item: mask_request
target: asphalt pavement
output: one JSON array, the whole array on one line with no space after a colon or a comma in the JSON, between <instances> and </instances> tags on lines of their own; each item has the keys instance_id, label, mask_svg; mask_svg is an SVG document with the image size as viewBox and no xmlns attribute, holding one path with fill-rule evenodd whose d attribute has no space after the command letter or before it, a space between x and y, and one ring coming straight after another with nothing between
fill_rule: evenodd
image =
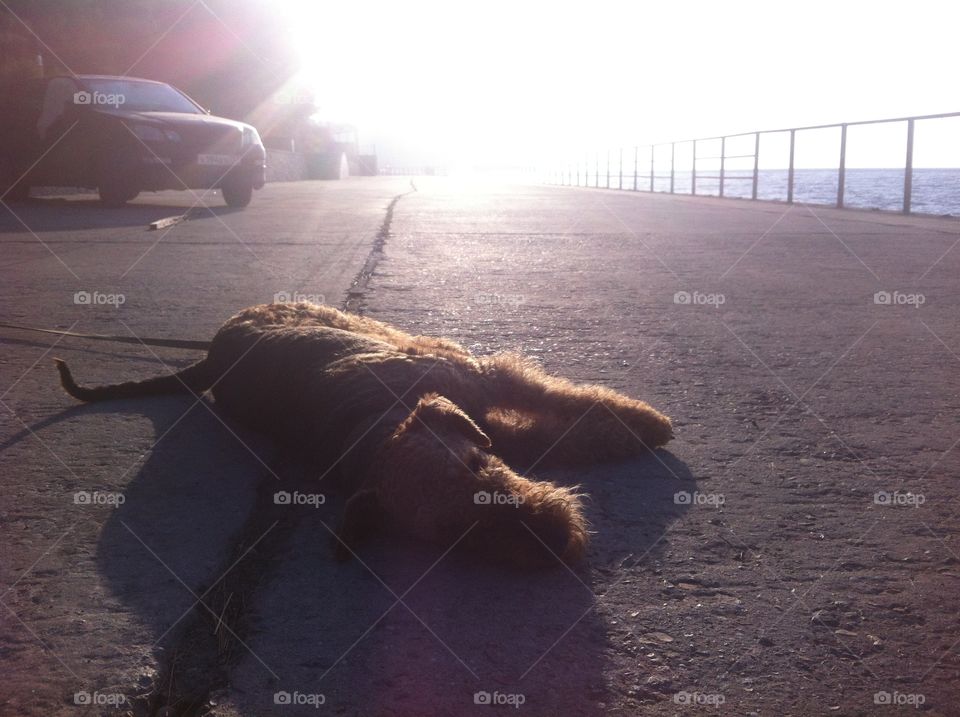
<instances>
[{"instance_id":1,"label":"asphalt pavement","mask_svg":"<svg viewBox=\"0 0 960 717\"><path fill-rule=\"evenodd\" d=\"M58 388L50 357L69 359L79 380L92 383L144 377L191 362L198 352L101 344L0 330L0 540L4 546L0 582L0 714L433 715L677 714L707 710L745 714L898 714L917 705L930 714L953 714L958 697L960 621L953 602L960 582L956 494L960 328L957 321L960 227L955 220L780 204L434 178L393 178L270 184L241 212L179 192L144 195L124 210L103 210L89 196L39 200L0 211L2 321L74 331L203 340L239 308L276 299L304 298L356 310L418 333L447 335L480 354L509 348L535 356L553 373L610 386L647 401L675 419L676 439L663 450L630 463L579 470L533 470L537 476L584 487L594 537L584 565L523 574L399 539L374 542L351 564L332 562L328 534L343 504L337 496L287 512L263 508L278 479L310 483L303 465L219 414L213 402L174 397L79 407ZM152 232L149 222L188 212L187 220Z\"/></svg>"}]
</instances>

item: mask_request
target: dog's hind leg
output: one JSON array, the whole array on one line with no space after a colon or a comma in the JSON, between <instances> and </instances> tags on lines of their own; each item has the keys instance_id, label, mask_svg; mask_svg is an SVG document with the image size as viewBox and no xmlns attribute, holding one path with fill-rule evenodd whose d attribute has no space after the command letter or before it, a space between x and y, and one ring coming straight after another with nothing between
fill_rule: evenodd
<instances>
[{"instance_id":1,"label":"dog's hind leg","mask_svg":"<svg viewBox=\"0 0 960 717\"><path fill-rule=\"evenodd\" d=\"M496 451L506 455L508 451L548 462L580 463L624 459L664 445L673 437L671 420L647 404L601 386L575 384L565 379L549 376L529 360L509 355L498 355L481 360L488 383L494 388L486 421Z\"/></svg>"}]
</instances>

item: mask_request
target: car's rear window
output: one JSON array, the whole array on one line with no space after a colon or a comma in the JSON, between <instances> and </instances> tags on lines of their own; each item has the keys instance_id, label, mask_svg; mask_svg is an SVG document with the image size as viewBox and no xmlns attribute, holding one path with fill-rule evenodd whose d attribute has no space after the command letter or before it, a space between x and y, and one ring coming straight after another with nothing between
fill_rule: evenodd
<instances>
[{"instance_id":1,"label":"car's rear window","mask_svg":"<svg viewBox=\"0 0 960 717\"><path fill-rule=\"evenodd\" d=\"M91 93L100 93L105 99L98 103L115 106L119 109L144 112L154 111L159 112L173 112L199 114L203 111L184 95L167 84L120 80L98 79L85 79L84 84Z\"/></svg>"}]
</instances>

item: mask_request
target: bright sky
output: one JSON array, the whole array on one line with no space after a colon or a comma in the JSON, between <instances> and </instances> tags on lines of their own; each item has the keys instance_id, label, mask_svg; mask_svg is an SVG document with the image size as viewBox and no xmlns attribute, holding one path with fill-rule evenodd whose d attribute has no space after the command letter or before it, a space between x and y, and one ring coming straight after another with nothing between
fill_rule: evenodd
<instances>
[{"instance_id":1,"label":"bright sky","mask_svg":"<svg viewBox=\"0 0 960 717\"><path fill-rule=\"evenodd\" d=\"M295 19L307 83L316 88L322 117L357 123L363 144L376 144L383 162L522 162L563 152L568 158L587 150L762 129L960 110L956 89L957 49L960 3L920 0L893 2L828 1L702 2L691 1L480 2L284 0ZM903 164L904 127L850 131L851 166L897 166ZM917 127L917 166L960 166L960 119ZM801 166L831 166L839 132L798 141L806 146L797 158Z\"/></svg>"}]
</instances>

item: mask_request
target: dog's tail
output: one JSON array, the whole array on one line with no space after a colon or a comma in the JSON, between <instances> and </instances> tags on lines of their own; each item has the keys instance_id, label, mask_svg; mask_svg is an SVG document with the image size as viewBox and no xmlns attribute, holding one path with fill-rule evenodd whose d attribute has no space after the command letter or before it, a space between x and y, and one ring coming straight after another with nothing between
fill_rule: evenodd
<instances>
[{"instance_id":1,"label":"dog's tail","mask_svg":"<svg viewBox=\"0 0 960 717\"><path fill-rule=\"evenodd\" d=\"M90 402L135 397L169 394L198 394L210 388L217 379L206 359L202 360L175 373L140 381L95 387L82 387L75 382L65 361L54 358L60 377L62 386L67 393L81 401Z\"/></svg>"}]
</instances>

